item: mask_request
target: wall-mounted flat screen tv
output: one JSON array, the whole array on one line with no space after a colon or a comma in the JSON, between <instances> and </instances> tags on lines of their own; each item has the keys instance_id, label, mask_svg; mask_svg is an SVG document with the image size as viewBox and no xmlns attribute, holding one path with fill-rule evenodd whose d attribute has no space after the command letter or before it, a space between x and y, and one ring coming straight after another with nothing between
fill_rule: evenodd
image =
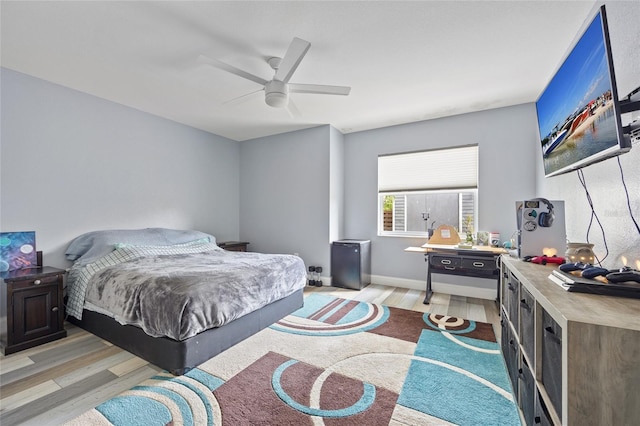
<instances>
[{"instance_id":1,"label":"wall-mounted flat screen tv","mask_svg":"<svg viewBox=\"0 0 640 426\"><path fill-rule=\"evenodd\" d=\"M631 147L630 140L623 133L606 17L603 5L574 46L537 101L536 106L540 139L545 173L546 177L562 174L628 151Z\"/></svg>"}]
</instances>

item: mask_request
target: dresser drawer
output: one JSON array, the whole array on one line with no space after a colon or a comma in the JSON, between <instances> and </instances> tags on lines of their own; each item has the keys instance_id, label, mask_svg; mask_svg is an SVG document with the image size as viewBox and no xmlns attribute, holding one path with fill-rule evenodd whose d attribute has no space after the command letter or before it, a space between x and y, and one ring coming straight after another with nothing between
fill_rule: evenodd
<instances>
[{"instance_id":1,"label":"dresser drawer","mask_svg":"<svg viewBox=\"0 0 640 426\"><path fill-rule=\"evenodd\" d=\"M519 336L523 351L530 362L534 362L535 348L535 299L525 287L521 285L520 290L520 307L519 305L520 316L519 320L520 332Z\"/></svg>"}]
</instances>

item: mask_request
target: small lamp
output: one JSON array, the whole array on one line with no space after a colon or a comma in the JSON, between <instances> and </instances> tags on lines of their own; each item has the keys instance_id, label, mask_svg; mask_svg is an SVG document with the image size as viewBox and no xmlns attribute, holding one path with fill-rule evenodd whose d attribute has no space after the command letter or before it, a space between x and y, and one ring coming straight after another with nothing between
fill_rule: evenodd
<instances>
[{"instance_id":1,"label":"small lamp","mask_svg":"<svg viewBox=\"0 0 640 426\"><path fill-rule=\"evenodd\" d=\"M567 242L567 250L565 254L566 261L569 263L575 263L579 262L587 264L594 264L595 255L592 249L594 245L589 243L575 243Z\"/></svg>"}]
</instances>

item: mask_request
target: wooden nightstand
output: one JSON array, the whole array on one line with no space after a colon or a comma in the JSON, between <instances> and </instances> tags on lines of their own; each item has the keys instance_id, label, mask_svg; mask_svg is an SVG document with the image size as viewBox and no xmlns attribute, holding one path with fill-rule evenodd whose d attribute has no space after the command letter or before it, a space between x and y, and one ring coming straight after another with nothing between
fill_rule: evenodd
<instances>
[{"instance_id":1,"label":"wooden nightstand","mask_svg":"<svg viewBox=\"0 0 640 426\"><path fill-rule=\"evenodd\" d=\"M250 243L249 242L229 241L226 241L222 242L218 242L217 245L225 250L230 251L234 251L245 252L247 251L247 247Z\"/></svg>"},{"instance_id":2,"label":"wooden nightstand","mask_svg":"<svg viewBox=\"0 0 640 426\"><path fill-rule=\"evenodd\" d=\"M0 273L0 345L5 355L65 337L67 334L63 324L64 318L63 292L64 270L51 267L38 267Z\"/></svg>"}]
</instances>

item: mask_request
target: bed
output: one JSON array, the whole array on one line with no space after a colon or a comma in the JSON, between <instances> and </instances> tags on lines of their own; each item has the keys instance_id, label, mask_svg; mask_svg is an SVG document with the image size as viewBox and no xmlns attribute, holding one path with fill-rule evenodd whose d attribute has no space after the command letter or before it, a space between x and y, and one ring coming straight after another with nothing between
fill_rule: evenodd
<instances>
[{"instance_id":1,"label":"bed","mask_svg":"<svg viewBox=\"0 0 640 426\"><path fill-rule=\"evenodd\" d=\"M67 259L74 262L67 277L66 311L70 322L176 375L183 373L302 307L306 273L304 263L298 256L226 251L218 247L213 236L202 232L156 228L137 230L115 230L90 232L74 239L66 251Z\"/></svg>"}]
</instances>

